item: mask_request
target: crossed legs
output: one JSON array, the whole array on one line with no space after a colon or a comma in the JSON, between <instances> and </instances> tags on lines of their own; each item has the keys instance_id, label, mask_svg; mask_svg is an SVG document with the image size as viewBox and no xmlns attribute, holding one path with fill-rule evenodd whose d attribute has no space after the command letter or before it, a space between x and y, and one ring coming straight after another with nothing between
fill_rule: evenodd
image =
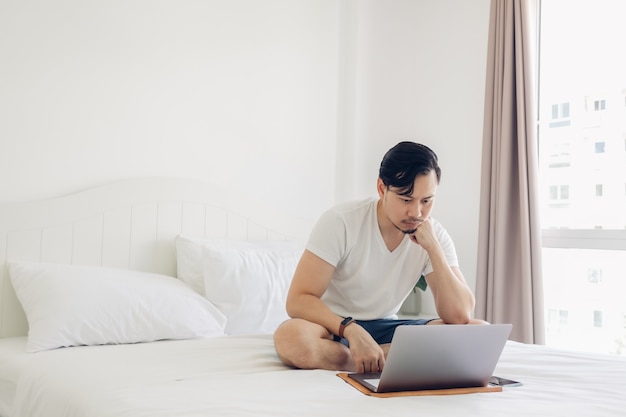
<instances>
[{"instance_id":1,"label":"crossed legs","mask_svg":"<svg viewBox=\"0 0 626 417\"><path fill-rule=\"evenodd\" d=\"M325 328L317 324L300 319L290 319L281 324L274 334L275 347L279 357L286 364L297 368L306 369L353 370L355 367L348 347L340 343L333 341L333 335Z\"/></svg>"},{"instance_id":2,"label":"crossed legs","mask_svg":"<svg viewBox=\"0 0 626 417\"><path fill-rule=\"evenodd\" d=\"M355 371L356 367L348 347L343 344L333 340L333 335L325 328L317 324L301 319L290 319L281 324L274 334L275 349L279 357L286 365L303 369L319 369ZM428 322L428 325L446 325L442 320L438 319ZM467 324L489 324L483 320L473 319ZM385 343L381 347L386 357L390 345Z\"/></svg>"}]
</instances>

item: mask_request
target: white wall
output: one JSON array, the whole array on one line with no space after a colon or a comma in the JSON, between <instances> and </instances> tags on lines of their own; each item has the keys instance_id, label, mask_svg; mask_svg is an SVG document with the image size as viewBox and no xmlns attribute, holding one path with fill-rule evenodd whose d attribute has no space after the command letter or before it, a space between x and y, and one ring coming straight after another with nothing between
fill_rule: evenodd
<instances>
[{"instance_id":1,"label":"white wall","mask_svg":"<svg viewBox=\"0 0 626 417\"><path fill-rule=\"evenodd\" d=\"M348 134L353 148L345 152L345 165L349 167L350 183L340 183L340 192L349 198L374 193L379 164L383 154L398 141L407 139L421 142L433 148L440 158L442 177L433 214L447 229L455 241L462 269L471 286L475 287L478 224L480 168L489 11L490 0L419 0L362 0L352 4L357 15L356 68L356 98L352 103L356 128ZM434 313L434 304L425 296L423 306L427 312Z\"/></svg>"},{"instance_id":2,"label":"white wall","mask_svg":"<svg viewBox=\"0 0 626 417\"><path fill-rule=\"evenodd\" d=\"M475 279L480 162L489 0L216 0L210 1L170 0L26 0L0 2L0 202L27 200L67 193L111 180L141 176L172 176L221 182L252 198L262 198L311 220L336 201L374 194L378 165L384 152L399 140L412 139L430 145L439 154L443 172L435 214L455 238L463 269L473 286Z\"/></svg>"},{"instance_id":3,"label":"white wall","mask_svg":"<svg viewBox=\"0 0 626 417\"><path fill-rule=\"evenodd\" d=\"M141 176L174 176L220 182L253 197L271 199L289 209L315 215L334 201L334 170L319 168L335 165L338 47L338 1L300 0L219 0L215 1L167 0L56 0L1 1L0 6L0 93L0 201L24 200L66 193L114 179Z\"/></svg>"}]
</instances>

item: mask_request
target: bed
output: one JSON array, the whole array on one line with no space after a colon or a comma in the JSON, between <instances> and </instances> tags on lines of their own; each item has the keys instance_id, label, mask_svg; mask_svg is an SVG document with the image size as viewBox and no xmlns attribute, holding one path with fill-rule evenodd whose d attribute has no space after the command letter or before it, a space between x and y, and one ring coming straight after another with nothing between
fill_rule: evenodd
<instances>
[{"instance_id":1,"label":"bed","mask_svg":"<svg viewBox=\"0 0 626 417\"><path fill-rule=\"evenodd\" d=\"M0 417L219 416L317 416L329 414L414 416L419 415L598 416L623 416L626 412L626 361L623 357L576 352L508 341L496 369L496 375L521 381L524 385L486 393L379 398L365 395L338 377L336 371L291 369L280 362L273 347L272 330L286 317L283 304L290 277L311 224L311 219L301 219L258 204L249 213L242 209L252 207L240 195L197 181L152 178L116 182L47 201L0 205Z\"/></svg>"}]
</instances>

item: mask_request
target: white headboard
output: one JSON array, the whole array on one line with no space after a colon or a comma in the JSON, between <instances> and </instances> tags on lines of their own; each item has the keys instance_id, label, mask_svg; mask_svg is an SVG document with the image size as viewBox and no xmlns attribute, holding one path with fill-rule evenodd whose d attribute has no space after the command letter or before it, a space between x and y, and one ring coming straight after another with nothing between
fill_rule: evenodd
<instances>
[{"instance_id":1,"label":"white headboard","mask_svg":"<svg viewBox=\"0 0 626 417\"><path fill-rule=\"evenodd\" d=\"M249 201L236 191L195 181L175 179L150 178L116 182L58 198L34 202L0 205L0 337L27 335L27 321L11 285L6 266L6 260L23 260L75 264L111 266L166 274L176 277L175 239L178 234L246 240L306 240L312 222L280 211L263 203Z\"/></svg>"}]
</instances>

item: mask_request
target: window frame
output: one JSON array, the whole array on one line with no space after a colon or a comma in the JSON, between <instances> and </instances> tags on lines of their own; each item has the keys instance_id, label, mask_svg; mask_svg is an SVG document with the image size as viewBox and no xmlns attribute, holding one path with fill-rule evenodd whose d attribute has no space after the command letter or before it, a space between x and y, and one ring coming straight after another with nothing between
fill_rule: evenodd
<instances>
[{"instance_id":1,"label":"window frame","mask_svg":"<svg viewBox=\"0 0 626 417\"><path fill-rule=\"evenodd\" d=\"M578 249L613 250L622 250L626 251L626 230L606 229L542 229L542 247L549 248Z\"/></svg>"}]
</instances>

